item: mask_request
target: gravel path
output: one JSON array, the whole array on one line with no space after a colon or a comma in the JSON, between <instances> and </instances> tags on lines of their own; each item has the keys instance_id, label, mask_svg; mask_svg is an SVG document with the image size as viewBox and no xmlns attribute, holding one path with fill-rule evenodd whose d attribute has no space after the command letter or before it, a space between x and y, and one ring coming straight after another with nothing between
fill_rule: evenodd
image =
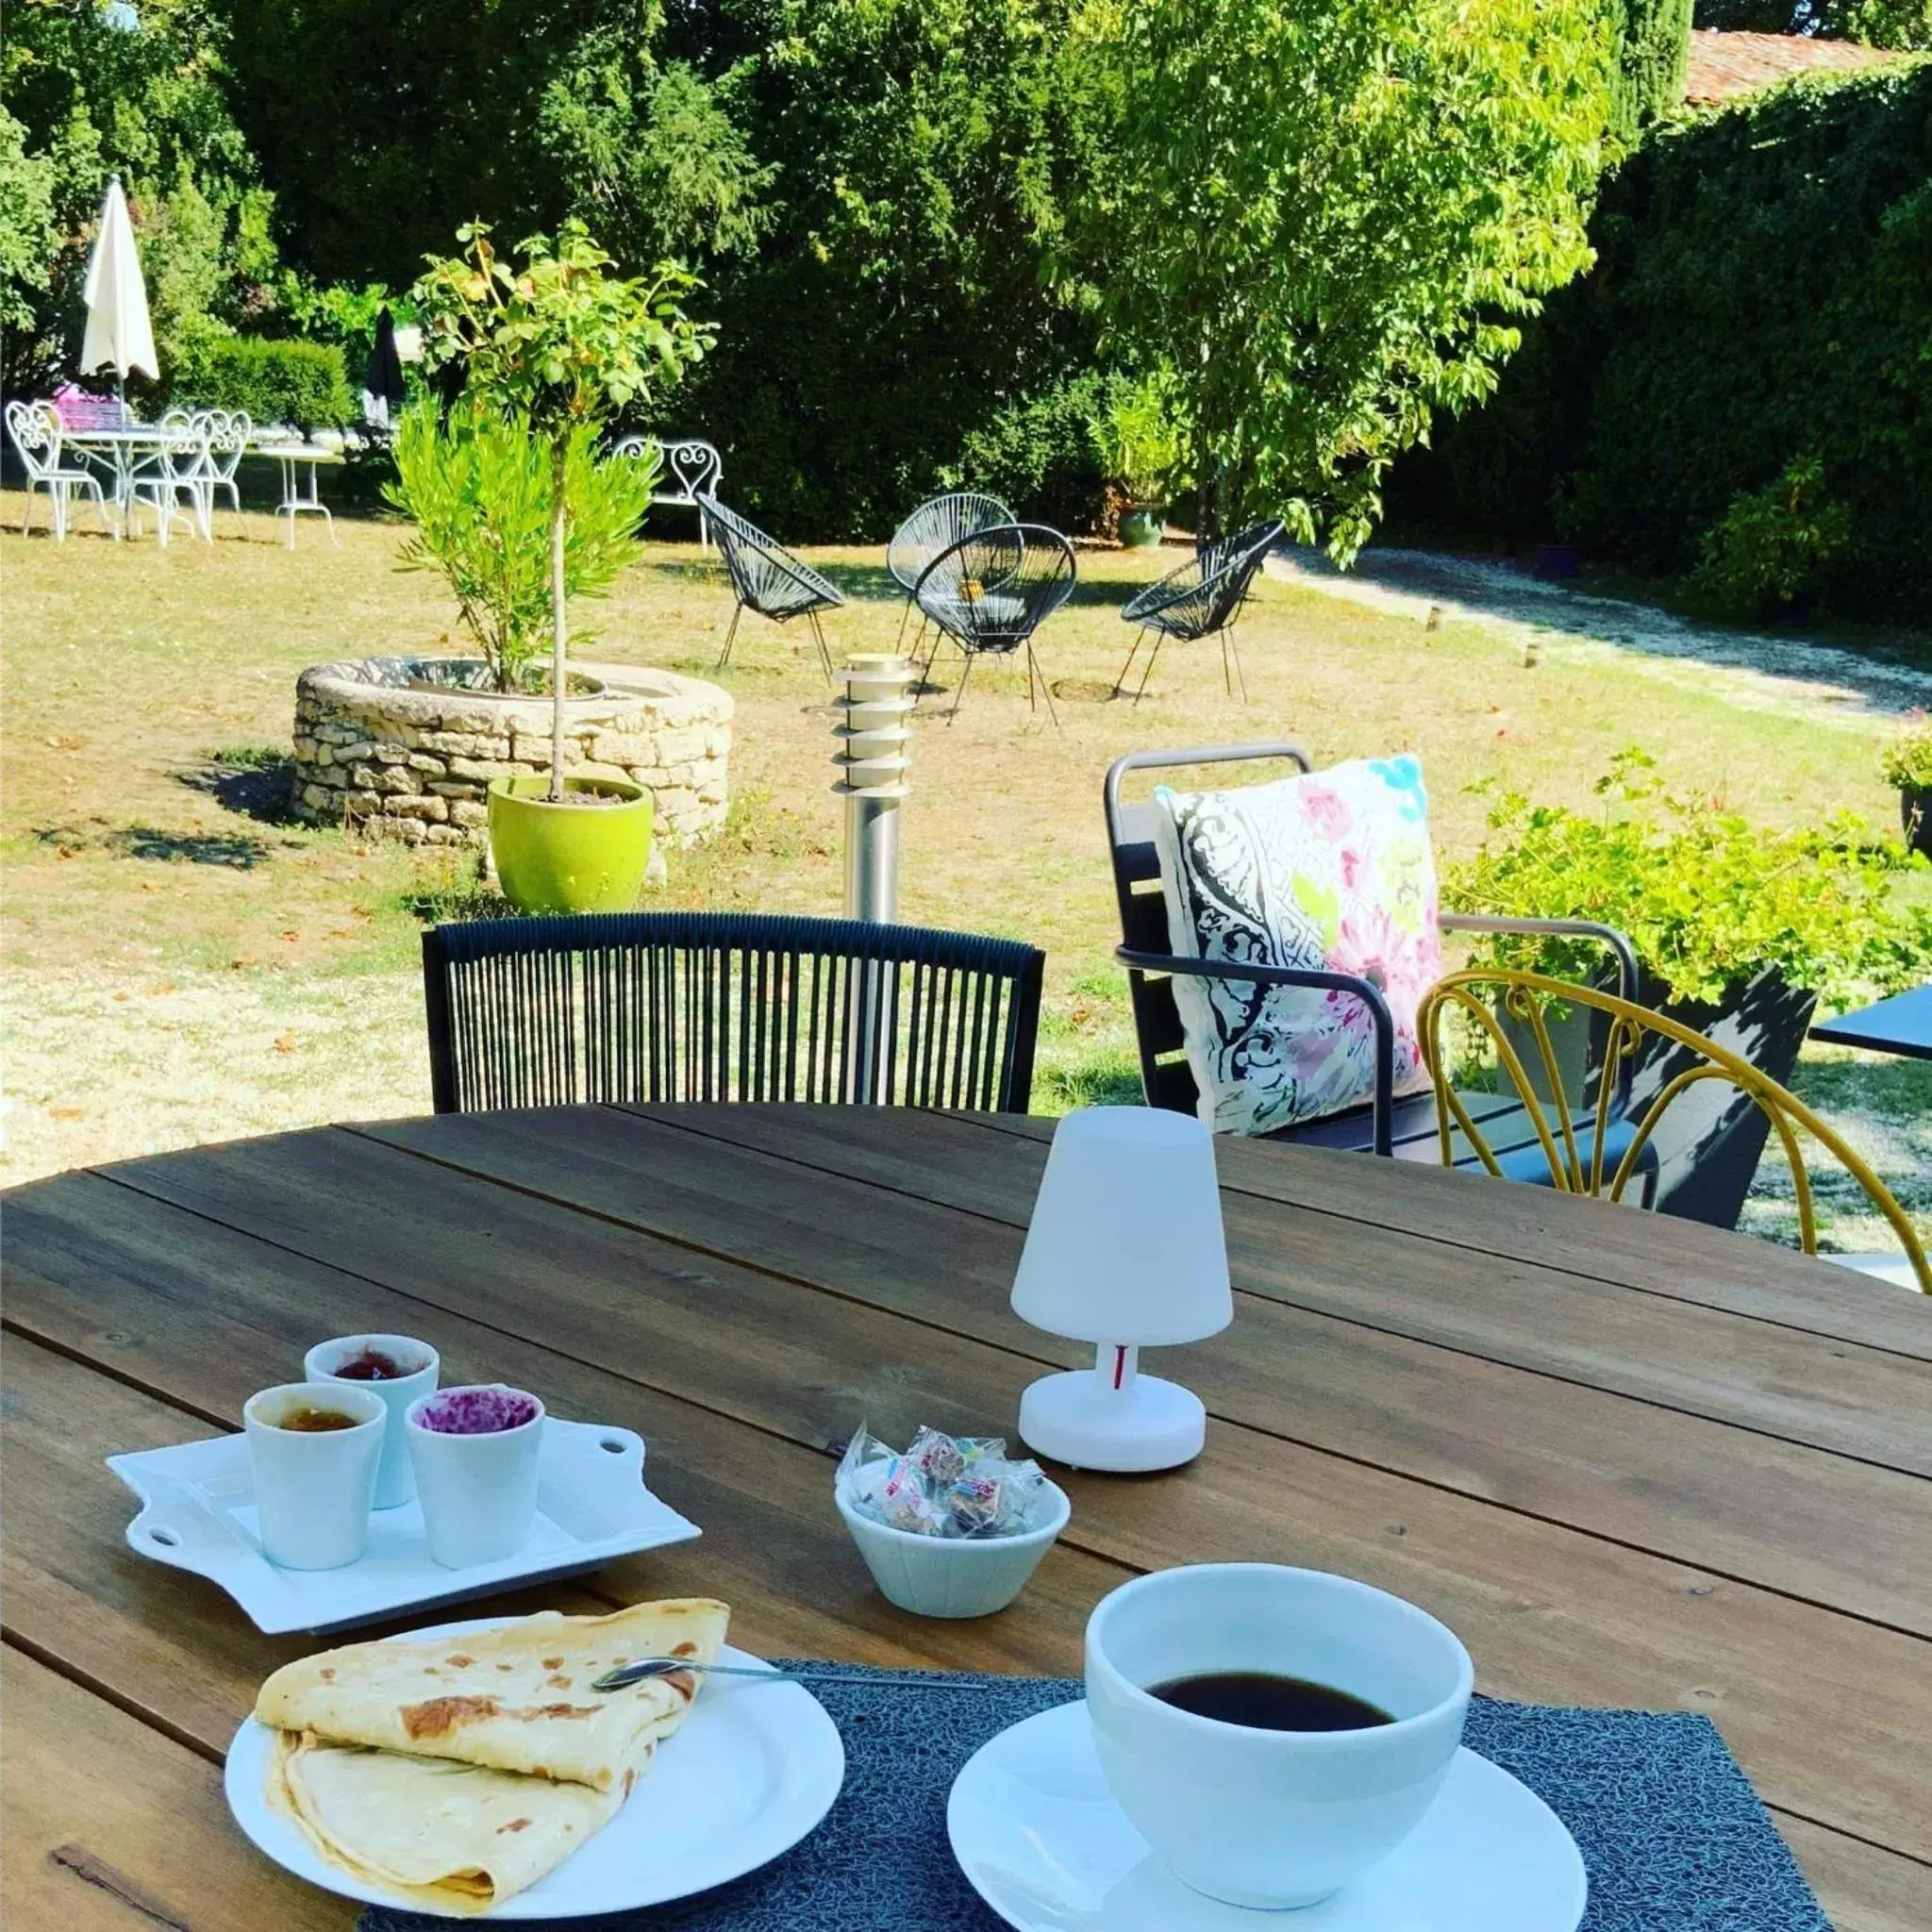
<instances>
[{"instance_id":1,"label":"gravel path","mask_svg":"<svg viewBox=\"0 0 1932 1932\"><path fill-rule=\"evenodd\" d=\"M1508 565L1444 553L1391 547L1371 547L1345 575L1316 549L1287 547L1268 560L1270 575L1391 614L1478 622L1512 637L1527 651L1575 661L1597 660L1723 695L1740 707L1819 719L1895 716L1913 708L1932 708L1932 672L1786 634L1757 633L1696 624L1652 606L1579 592Z\"/></svg>"}]
</instances>

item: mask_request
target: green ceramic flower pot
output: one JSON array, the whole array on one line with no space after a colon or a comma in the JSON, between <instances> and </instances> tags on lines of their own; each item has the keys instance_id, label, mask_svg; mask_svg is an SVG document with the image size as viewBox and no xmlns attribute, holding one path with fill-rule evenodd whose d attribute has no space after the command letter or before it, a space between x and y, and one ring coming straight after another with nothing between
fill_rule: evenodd
<instances>
[{"instance_id":1,"label":"green ceramic flower pot","mask_svg":"<svg viewBox=\"0 0 1932 1932\"><path fill-rule=\"evenodd\" d=\"M623 911L633 907L650 857L655 800L644 788L621 780L567 776L566 794L591 794L620 802L596 807L550 802L548 777L531 773L495 779L489 787L489 832L499 882L506 897L523 912L540 914Z\"/></svg>"},{"instance_id":2,"label":"green ceramic flower pot","mask_svg":"<svg viewBox=\"0 0 1932 1932\"><path fill-rule=\"evenodd\" d=\"M1144 505L1123 509L1119 521L1120 540L1124 548L1153 547L1161 541L1165 524L1165 506Z\"/></svg>"}]
</instances>

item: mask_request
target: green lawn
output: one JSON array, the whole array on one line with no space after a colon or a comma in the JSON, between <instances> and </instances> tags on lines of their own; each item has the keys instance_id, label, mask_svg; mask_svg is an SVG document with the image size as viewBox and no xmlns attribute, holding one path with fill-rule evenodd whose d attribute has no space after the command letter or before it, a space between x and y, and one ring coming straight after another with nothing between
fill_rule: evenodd
<instances>
[{"instance_id":1,"label":"green lawn","mask_svg":"<svg viewBox=\"0 0 1932 1932\"><path fill-rule=\"evenodd\" d=\"M395 525L343 517L337 549L308 522L291 554L260 515L208 546L19 537L20 498L0 498L7 614L4 732L8 1179L189 1142L341 1118L424 1110L429 1102L414 964L419 924L476 890L474 865L284 824L275 804L298 672L328 658L460 645L436 578L394 571ZM1080 593L1041 641L1060 701L1061 729L1028 712L1021 672L980 665L957 724L922 719L902 836L902 912L908 919L1030 937L1050 955L1041 1107L1136 1093L1099 808L1100 778L1110 758L1129 747L1295 737L1322 759L1409 747L1425 759L1441 852L1466 850L1482 829L1470 783L1497 774L1541 796L1581 803L1611 753L1641 742L1677 784L1708 788L1773 824L1817 819L1846 806L1881 820L1892 808L1874 768L1885 721L1839 709L1792 718L1725 704L1717 684L1689 688L1643 667L1524 659L1482 625L1424 625L1276 583L1263 583L1240 632L1252 703L1228 700L1214 650L1170 649L1145 704L1102 703L1129 641L1117 607L1179 553L1082 552ZM841 871L827 694L802 638L747 619L728 683L739 704L730 829L705 852L671 855L670 878L647 903L838 911ZM653 541L595 616L594 657L709 674L731 607L718 566L690 544ZM1821 1061L1807 1073L1925 1208L1932 1083L1920 1070ZM835 653L891 647L901 614L876 549L809 552L848 591L828 625Z\"/></svg>"}]
</instances>

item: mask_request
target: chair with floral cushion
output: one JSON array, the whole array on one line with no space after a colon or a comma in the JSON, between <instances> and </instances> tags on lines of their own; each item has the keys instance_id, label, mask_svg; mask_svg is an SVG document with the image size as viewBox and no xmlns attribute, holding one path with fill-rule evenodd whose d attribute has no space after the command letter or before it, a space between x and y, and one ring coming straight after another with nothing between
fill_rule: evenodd
<instances>
[{"instance_id":1,"label":"chair with floral cushion","mask_svg":"<svg viewBox=\"0 0 1932 1932\"><path fill-rule=\"evenodd\" d=\"M5 408L6 425L26 474L25 509L21 531L25 534L32 517L34 490L44 487L49 496L51 530L56 541L64 541L73 494L77 491L91 495L104 526L114 536L120 535L108 518L99 481L85 468L63 467L60 460L63 427L62 417L50 403L9 400Z\"/></svg>"},{"instance_id":2,"label":"chair with floral cushion","mask_svg":"<svg viewBox=\"0 0 1932 1932\"><path fill-rule=\"evenodd\" d=\"M1115 955L1127 971L1147 1104L1195 1114L1217 1129L1425 1161L1438 1159L1436 1104L1416 1025L1419 1002L1442 973L1441 931L1567 933L1598 940L1616 959L1620 993L1635 994L1636 957L1624 934L1579 920L1517 920L1440 912L1421 764L1413 756L1354 760L1317 774L1300 746L1275 743L1132 753L1115 760L1105 778L1104 804L1124 938ZM1267 785L1184 793L1161 782L1149 802L1128 803L1122 791L1129 774L1241 762L1290 764L1292 774ZM1538 1144L1537 1130L1513 1096L1474 1096L1469 1103L1492 1145L1509 1151ZM1613 1093L1605 1158L1619 1160L1633 1135Z\"/></svg>"}]
</instances>

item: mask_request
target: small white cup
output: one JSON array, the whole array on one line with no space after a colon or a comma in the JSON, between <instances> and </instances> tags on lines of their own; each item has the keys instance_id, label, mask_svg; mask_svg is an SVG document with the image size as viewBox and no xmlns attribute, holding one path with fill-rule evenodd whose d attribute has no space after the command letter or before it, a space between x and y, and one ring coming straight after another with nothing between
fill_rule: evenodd
<instances>
[{"instance_id":1,"label":"small white cup","mask_svg":"<svg viewBox=\"0 0 1932 1932\"><path fill-rule=\"evenodd\" d=\"M310 1381L330 1381L375 1391L386 1405L388 1419L377 1472L374 1507L380 1511L404 1505L414 1499L415 1486L404 1423L405 1413L414 1401L436 1389L440 1374L438 1351L422 1341L402 1335L371 1333L333 1338L308 1350L304 1371ZM341 1377L339 1368L372 1350L410 1370L407 1374L377 1380Z\"/></svg>"},{"instance_id":2,"label":"small white cup","mask_svg":"<svg viewBox=\"0 0 1932 1932\"><path fill-rule=\"evenodd\" d=\"M1085 1681L1099 1759L1110 1791L1128 1819L1178 1878L1208 1896L1249 1908L1276 1909L1314 1905L1383 1858L1415 1829L1436 1796L1458 1748L1474 1674L1468 1654L1453 1633L1429 1614L1383 1591L1324 1573L1257 1563L1180 1567L1137 1578L1100 1601L1086 1627ZM1149 1695L1149 1688L1185 1675L1249 1671L1296 1676L1345 1691L1385 1709L1396 1721L1372 1728L1319 1733L1259 1729L1199 1716Z\"/></svg>"},{"instance_id":3,"label":"small white cup","mask_svg":"<svg viewBox=\"0 0 1932 1932\"><path fill-rule=\"evenodd\" d=\"M514 1555L528 1540L535 1517L541 1444L545 1413L541 1401L527 1392L494 1384L448 1389L420 1398L406 1411L405 1425L431 1557L444 1567L462 1570ZM460 1433L425 1426L425 1414L474 1405L492 1396L530 1410L528 1418L516 1425L475 1433Z\"/></svg>"},{"instance_id":4,"label":"small white cup","mask_svg":"<svg viewBox=\"0 0 1932 1932\"><path fill-rule=\"evenodd\" d=\"M244 1406L243 1422L250 1456L253 1495L264 1554L281 1568L325 1571L356 1562L363 1556L388 1411L378 1395L352 1383L312 1381L281 1385L256 1393ZM278 1426L285 1418L304 1408L337 1412L358 1418L353 1427L301 1432Z\"/></svg>"},{"instance_id":5,"label":"small white cup","mask_svg":"<svg viewBox=\"0 0 1932 1932\"><path fill-rule=\"evenodd\" d=\"M1043 1480L1029 1507L1024 1527L1010 1535L958 1538L920 1535L878 1521L855 1507L841 1486L835 1486L836 1504L880 1591L896 1607L923 1616L955 1619L985 1616L1006 1608L1024 1586L1071 1517L1070 1500L1058 1485Z\"/></svg>"}]
</instances>

